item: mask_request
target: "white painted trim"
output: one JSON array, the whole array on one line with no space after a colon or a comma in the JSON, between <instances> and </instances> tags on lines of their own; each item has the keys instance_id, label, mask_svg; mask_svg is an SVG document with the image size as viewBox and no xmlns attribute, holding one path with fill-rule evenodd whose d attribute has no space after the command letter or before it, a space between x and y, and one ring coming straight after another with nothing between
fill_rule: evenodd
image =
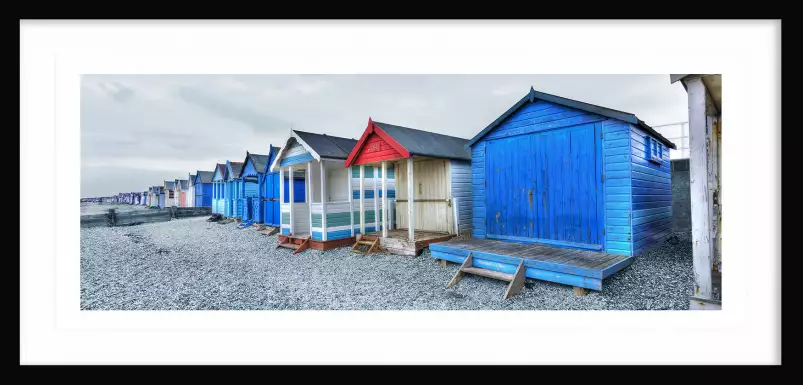
<instances>
[{"instance_id":1,"label":"white painted trim","mask_svg":"<svg viewBox=\"0 0 803 385\"><path fill-rule=\"evenodd\" d=\"M364 209L365 209L364 205L365 201L364 186L364 166L360 164L359 188L359 192L360 200L359 204L360 216L360 234L363 235L365 234L365 216Z\"/></svg>"},{"instance_id":2,"label":"white painted trim","mask_svg":"<svg viewBox=\"0 0 803 385\"><path fill-rule=\"evenodd\" d=\"M278 167L280 163L280 159L283 157L284 153L289 146L290 143L289 143L292 138L293 137L289 137L286 142L284 146L281 147L277 153L277 155L274 160L269 169L270 172L274 172L279 170L282 168Z\"/></svg>"},{"instance_id":3,"label":"white painted trim","mask_svg":"<svg viewBox=\"0 0 803 385\"><path fill-rule=\"evenodd\" d=\"M348 188L348 193L349 213L351 229L351 236L355 236L354 232L353 203L353 192L352 177L353 167L349 166L348 169L347 176L348 180L347 184Z\"/></svg>"},{"instance_id":4,"label":"white painted trim","mask_svg":"<svg viewBox=\"0 0 803 385\"><path fill-rule=\"evenodd\" d=\"M312 192L313 192L312 163L307 161L307 166L305 174L305 186L306 192L305 197L308 207L308 219L310 234L311 236L312 228L312 205L313 197Z\"/></svg>"},{"instance_id":5,"label":"white painted trim","mask_svg":"<svg viewBox=\"0 0 803 385\"><path fill-rule=\"evenodd\" d=\"M387 161L381 161L382 177L381 183L382 187L382 236L387 238L388 234L388 208L387 185Z\"/></svg>"},{"instance_id":6,"label":"white painted trim","mask_svg":"<svg viewBox=\"0 0 803 385\"><path fill-rule=\"evenodd\" d=\"M289 177L288 186L288 190L289 198L288 196L289 216L289 222L290 234L294 235L294 190L294 178L293 167L289 165L288 169Z\"/></svg>"},{"instance_id":7,"label":"white painted trim","mask_svg":"<svg viewBox=\"0 0 803 385\"><path fill-rule=\"evenodd\" d=\"M380 211L380 200L378 194L379 188L377 175L378 171L376 166L373 166L373 178L374 204L374 211L375 215L374 226L377 232L381 231L379 226L380 224L379 218L380 216L379 209Z\"/></svg>"},{"instance_id":8,"label":"white painted trim","mask_svg":"<svg viewBox=\"0 0 803 385\"><path fill-rule=\"evenodd\" d=\"M415 210L414 209L415 194L414 183L414 166L413 157L411 156L408 160L408 200L407 204L408 208L408 239L410 242L414 242L414 228L415 224L414 217Z\"/></svg>"},{"instance_id":9,"label":"white painted trim","mask_svg":"<svg viewBox=\"0 0 803 385\"><path fill-rule=\"evenodd\" d=\"M292 140L296 141L300 144L312 155L314 159L318 161L322 161L322 157L315 151L296 134L295 131L292 131L290 136L285 143L285 144L278 152L276 157L270 167L270 172L275 172L283 157L286 151L290 146ZM346 160L338 160L343 162Z\"/></svg>"},{"instance_id":10,"label":"white painted trim","mask_svg":"<svg viewBox=\"0 0 803 385\"><path fill-rule=\"evenodd\" d=\"M303 146L312 155L315 160L320 161L321 161L321 156L316 152L297 135L295 131L292 131L291 136L291 138L295 138L297 142Z\"/></svg>"},{"instance_id":11,"label":"white painted trim","mask_svg":"<svg viewBox=\"0 0 803 385\"><path fill-rule=\"evenodd\" d=\"M699 298L710 299L712 291L712 259L711 228L708 183L708 159L706 103L707 93L704 85L699 77L693 77L686 81L688 94L689 118L690 162L690 183L691 205L692 237L694 281L694 296Z\"/></svg>"},{"instance_id":12,"label":"white painted trim","mask_svg":"<svg viewBox=\"0 0 803 385\"><path fill-rule=\"evenodd\" d=\"M321 223L322 229L322 240L325 241L327 240L327 221L326 217L327 211L327 203L328 199L327 195L326 174L326 169L325 165L323 161L319 162L320 166L321 177L320 181L321 185L321 203L322 219ZM309 216L312 217L312 215Z\"/></svg>"},{"instance_id":13,"label":"white painted trim","mask_svg":"<svg viewBox=\"0 0 803 385\"><path fill-rule=\"evenodd\" d=\"M279 193L280 193L279 200L280 205L284 204L284 170L280 168L278 172L279 172L279 176L280 182L279 181L280 186ZM281 222L281 217L280 220Z\"/></svg>"},{"instance_id":14,"label":"white painted trim","mask_svg":"<svg viewBox=\"0 0 803 385\"><path fill-rule=\"evenodd\" d=\"M455 235L459 235L459 220L456 219L459 218L459 210L458 206L459 202L458 198L454 198L451 198L452 202L452 214L453 216L456 220L453 221L454 227L454 233Z\"/></svg>"}]
</instances>

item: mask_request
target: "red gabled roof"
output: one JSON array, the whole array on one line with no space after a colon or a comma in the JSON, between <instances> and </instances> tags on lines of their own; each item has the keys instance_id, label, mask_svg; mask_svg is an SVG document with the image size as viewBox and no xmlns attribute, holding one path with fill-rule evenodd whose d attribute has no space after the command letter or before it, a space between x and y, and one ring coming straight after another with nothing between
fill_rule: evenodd
<instances>
[{"instance_id":1,"label":"red gabled roof","mask_svg":"<svg viewBox=\"0 0 803 385\"><path fill-rule=\"evenodd\" d=\"M409 158L411 155L409 151L373 122L369 116L368 124L365 130L355 146L354 147L345 162L345 167L348 167L354 164L366 143L367 143L369 137L373 134L377 136L393 148L398 155L403 158ZM394 157L394 159L398 159L398 157Z\"/></svg>"}]
</instances>

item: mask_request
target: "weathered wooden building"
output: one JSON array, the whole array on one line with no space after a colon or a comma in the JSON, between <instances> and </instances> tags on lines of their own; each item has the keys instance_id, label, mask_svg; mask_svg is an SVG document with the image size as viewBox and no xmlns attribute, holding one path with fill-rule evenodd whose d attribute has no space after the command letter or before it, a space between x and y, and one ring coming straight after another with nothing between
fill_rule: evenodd
<instances>
[{"instance_id":1,"label":"weathered wooden building","mask_svg":"<svg viewBox=\"0 0 803 385\"><path fill-rule=\"evenodd\" d=\"M446 240L459 233L471 231L471 205L470 152L463 147L469 140L375 121L369 118L367 127L347 158L344 166L352 168L353 174L359 177L358 182L363 188L358 187L354 199L358 200L359 232L370 237L379 236L379 247L396 254L417 255L430 243Z\"/></svg>"},{"instance_id":2,"label":"weathered wooden building","mask_svg":"<svg viewBox=\"0 0 803 385\"><path fill-rule=\"evenodd\" d=\"M227 161L225 173L226 187L224 194L226 216L237 219L241 218L242 214L241 190L242 180L239 176L242 169L243 162L235 162Z\"/></svg>"},{"instance_id":3,"label":"weathered wooden building","mask_svg":"<svg viewBox=\"0 0 803 385\"><path fill-rule=\"evenodd\" d=\"M195 177L197 175L189 174L187 181L187 192L186 196L185 207L194 207L195 187L194 189Z\"/></svg>"},{"instance_id":4,"label":"weathered wooden building","mask_svg":"<svg viewBox=\"0 0 803 385\"><path fill-rule=\"evenodd\" d=\"M671 231L671 201L669 149L676 146L632 114L532 90L467 143L472 155L473 216L471 241L447 242L432 246L432 257L462 263L470 254L474 273L489 275L488 270L512 275L520 272L528 277L568 284L601 291L603 279L630 264L633 257L659 244Z\"/></svg>"},{"instance_id":5,"label":"weathered wooden building","mask_svg":"<svg viewBox=\"0 0 803 385\"><path fill-rule=\"evenodd\" d=\"M212 209L213 213L225 215L225 195L226 183L225 178L226 168L226 164L217 163L215 167L213 179L212 198Z\"/></svg>"},{"instance_id":6,"label":"weathered wooden building","mask_svg":"<svg viewBox=\"0 0 803 385\"><path fill-rule=\"evenodd\" d=\"M271 161L275 159L279 151L279 147L269 146L269 151L267 155L256 154L248 152L243 163L241 174L242 184L240 190L243 209L243 223L263 223L274 226L279 226L280 222L279 208L279 193L280 181L278 172L267 172Z\"/></svg>"},{"instance_id":7,"label":"weathered wooden building","mask_svg":"<svg viewBox=\"0 0 803 385\"><path fill-rule=\"evenodd\" d=\"M165 197L163 203L159 206L162 208L176 206L177 201L176 196L176 185L175 180L171 181L164 181L162 188L164 192Z\"/></svg>"},{"instance_id":8,"label":"weathered wooden building","mask_svg":"<svg viewBox=\"0 0 803 385\"><path fill-rule=\"evenodd\" d=\"M281 225L280 246L294 249L298 252L308 247L323 250L352 243L354 239L354 227L352 211L352 176L342 165L357 140L293 130L291 136L279 151L275 159L271 164L270 171L278 172L284 186L280 191L281 211Z\"/></svg>"}]
</instances>

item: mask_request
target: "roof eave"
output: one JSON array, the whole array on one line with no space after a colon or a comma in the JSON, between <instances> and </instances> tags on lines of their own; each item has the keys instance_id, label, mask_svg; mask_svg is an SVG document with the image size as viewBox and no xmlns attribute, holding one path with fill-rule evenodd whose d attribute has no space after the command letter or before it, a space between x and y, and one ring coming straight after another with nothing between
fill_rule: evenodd
<instances>
[{"instance_id":1,"label":"roof eave","mask_svg":"<svg viewBox=\"0 0 803 385\"><path fill-rule=\"evenodd\" d=\"M511 115L523 105L533 99L534 95L534 90L531 86L531 89L529 93L521 99L504 113L496 119L480 132L471 139L468 142L464 147L467 150L483 137L495 127Z\"/></svg>"}]
</instances>

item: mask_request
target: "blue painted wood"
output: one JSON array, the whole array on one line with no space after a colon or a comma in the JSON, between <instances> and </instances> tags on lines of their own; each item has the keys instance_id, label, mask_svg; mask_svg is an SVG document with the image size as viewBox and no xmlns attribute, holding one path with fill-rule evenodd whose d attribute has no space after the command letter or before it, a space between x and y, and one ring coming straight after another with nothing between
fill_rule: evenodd
<instances>
[{"instance_id":1,"label":"blue painted wood","mask_svg":"<svg viewBox=\"0 0 803 385\"><path fill-rule=\"evenodd\" d=\"M452 197L458 199L458 216L457 220L459 233L462 234L471 230L472 224L472 181L471 177L472 171L472 166L471 161L451 160L450 164Z\"/></svg>"},{"instance_id":2,"label":"blue painted wood","mask_svg":"<svg viewBox=\"0 0 803 385\"><path fill-rule=\"evenodd\" d=\"M603 249L602 245L592 244L587 244L572 242L525 237L507 236L488 234L485 236L490 239L494 239L514 241L527 244L540 244L558 247L562 247L597 251Z\"/></svg>"},{"instance_id":3,"label":"blue painted wood","mask_svg":"<svg viewBox=\"0 0 803 385\"><path fill-rule=\"evenodd\" d=\"M474 238L539 239L556 240L599 245L613 253L633 256L636 244L634 226L647 225L655 220L666 219L671 211L671 175L668 160L668 150L661 152L662 162L656 163L646 160L643 144L645 134L641 126L614 119L601 119L597 116L541 100L522 102L480 138L471 144L472 230ZM585 127L594 140L583 146L583 131L578 127ZM633 220L639 216L659 215L647 219ZM665 208L662 213L644 211ZM532 207L529 200L533 190Z\"/></svg>"},{"instance_id":4,"label":"blue painted wood","mask_svg":"<svg viewBox=\"0 0 803 385\"><path fill-rule=\"evenodd\" d=\"M602 279L575 275L573 274L540 269L533 267L525 266L525 276L529 278L542 280L574 286L587 288L598 291L602 291ZM493 255L476 256L472 254L473 265L480 268L497 271L511 274L515 273L518 266L518 261L513 263L499 258ZM431 250L431 257L439 259L449 260L453 262L462 264L466 257L456 255L441 251Z\"/></svg>"},{"instance_id":5,"label":"blue painted wood","mask_svg":"<svg viewBox=\"0 0 803 385\"><path fill-rule=\"evenodd\" d=\"M294 178L294 188L293 192L294 196L294 203L300 203L305 202L305 194L306 190L305 185L305 180L300 178ZM290 194L289 189L289 178L285 176L284 183L284 203L289 203L289 198Z\"/></svg>"},{"instance_id":6,"label":"blue painted wood","mask_svg":"<svg viewBox=\"0 0 803 385\"><path fill-rule=\"evenodd\" d=\"M621 270L630 265L634 262L634 258L631 257L623 260L603 270L602 280Z\"/></svg>"},{"instance_id":7,"label":"blue painted wood","mask_svg":"<svg viewBox=\"0 0 803 385\"><path fill-rule=\"evenodd\" d=\"M307 152L305 153L281 159L280 163L280 167L289 166L302 163L306 163L313 160L314 158L311 153Z\"/></svg>"},{"instance_id":8,"label":"blue painted wood","mask_svg":"<svg viewBox=\"0 0 803 385\"><path fill-rule=\"evenodd\" d=\"M486 189L488 208L486 220L487 236L531 238L581 244L602 245L602 240L599 231L598 205L601 193L598 183L595 128L592 123L569 128L532 134L526 139L516 137L486 141L486 179L489 185ZM493 134L486 136L492 138Z\"/></svg>"},{"instance_id":9,"label":"blue painted wood","mask_svg":"<svg viewBox=\"0 0 803 385\"><path fill-rule=\"evenodd\" d=\"M333 240L349 238L353 235L351 235L351 230L347 229L342 230L332 231L327 231L327 240Z\"/></svg>"},{"instance_id":10,"label":"blue painted wood","mask_svg":"<svg viewBox=\"0 0 803 385\"><path fill-rule=\"evenodd\" d=\"M645 216L649 216L657 214L663 214L661 213L671 214L672 208L667 206L660 207L651 209L641 210L634 210L632 215L633 219Z\"/></svg>"},{"instance_id":11,"label":"blue painted wood","mask_svg":"<svg viewBox=\"0 0 803 385\"><path fill-rule=\"evenodd\" d=\"M475 144L472 148L472 160L471 164L472 180L472 236L476 238L485 238L486 234L486 190L485 167L486 167L485 156L486 145L484 140Z\"/></svg>"}]
</instances>

